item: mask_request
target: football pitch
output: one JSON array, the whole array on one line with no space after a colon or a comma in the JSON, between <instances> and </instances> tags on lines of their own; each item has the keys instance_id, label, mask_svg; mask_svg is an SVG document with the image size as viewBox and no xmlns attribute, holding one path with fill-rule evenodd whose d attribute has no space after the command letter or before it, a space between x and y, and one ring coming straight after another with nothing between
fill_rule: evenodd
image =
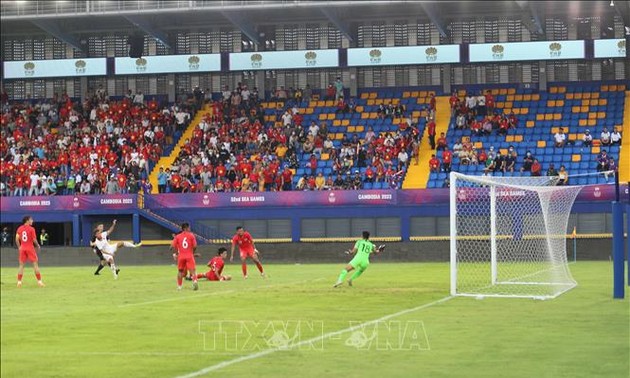
<instances>
[{"instance_id":1,"label":"football pitch","mask_svg":"<svg viewBox=\"0 0 630 378\"><path fill-rule=\"evenodd\" d=\"M31 270L26 270L22 289L15 288L16 268L1 268L1 377L184 377L207 376L240 377L483 377L629 377L630 306L627 299L615 301L611 298L612 264L608 262L577 262L570 267L579 286L554 300L448 298L448 263L381 263L377 261L350 287L331 288L344 264L265 265L269 277L264 281L250 263L250 279L241 279L240 264L227 264L224 273L234 275L234 282L200 282L200 291L193 292L189 281L181 292L176 291L174 266L123 266L118 281L114 281L108 269L93 277L93 267L41 268L46 288L38 288Z\"/></svg>"}]
</instances>

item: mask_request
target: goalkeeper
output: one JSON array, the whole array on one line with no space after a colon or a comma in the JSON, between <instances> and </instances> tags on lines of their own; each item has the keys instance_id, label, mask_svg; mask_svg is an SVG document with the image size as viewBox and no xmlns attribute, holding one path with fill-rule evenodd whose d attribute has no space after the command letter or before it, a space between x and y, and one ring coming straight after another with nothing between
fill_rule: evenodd
<instances>
[{"instance_id":1,"label":"goalkeeper","mask_svg":"<svg viewBox=\"0 0 630 378\"><path fill-rule=\"evenodd\" d=\"M352 286L352 282L362 274L366 270L369 265L369 258L371 253L378 254L384 250L385 245L381 245L377 248L369 239L370 235L369 231L363 231L361 240L357 240L353 248L353 249L346 251L347 254L355 255L353 259L349 263L342 271L333 287L338 287L343 284L344 279L348 273L356 269L356 271L348 281L349 286Z\"/></svg>"}]
</instances>

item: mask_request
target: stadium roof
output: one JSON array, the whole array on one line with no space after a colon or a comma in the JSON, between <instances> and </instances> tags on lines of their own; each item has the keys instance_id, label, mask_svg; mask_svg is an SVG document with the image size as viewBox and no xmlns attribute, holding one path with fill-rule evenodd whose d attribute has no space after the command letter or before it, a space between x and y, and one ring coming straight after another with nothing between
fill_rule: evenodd
<instances>
[{"instance_id":1,"label":"stadium roof","mask_svg":"<svg viewBox=\"0 0 630 378\"><path fill-rule=\"evenodd\" d=\"M615 10L621 16L627 15L630 8L629 1L617 1L616 8L610 6L608 1L395 1L306 1L302 0L262 1L217 1L203 0L181 1L139 1L135 0L123 1L75 1L3 0L0 4L3 36L8 37L51 34L63 40L75 40L82 34L129 32L139 29L157 38L170 30L206 30L219 27L238 27L249 37L253 38L257 26L281 23L306 22L331 22L344 34L349 34L350 24L354 22L389 19L411 22L431 22L437 25L441 33L445 33L450 22L475 19L494 18L520 18L530 30L542 32L544 19L550 17L569 19L598 16Z\"/></svg>"}]
</instances>

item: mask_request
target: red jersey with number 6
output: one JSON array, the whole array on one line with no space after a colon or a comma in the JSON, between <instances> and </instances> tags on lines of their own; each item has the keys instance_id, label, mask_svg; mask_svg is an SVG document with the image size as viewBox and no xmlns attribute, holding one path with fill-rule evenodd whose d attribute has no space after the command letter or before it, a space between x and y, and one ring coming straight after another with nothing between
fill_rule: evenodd
<instances>
[{"instance_id":1,"label":"red jersey with number 6","mask_svg":"<svg viewBox=\"0 0 630 378\"><path fill-rule=\"evenodd\" d=\"M21 225L17 230L17 234L20 240L20 250L31 251L35 252L34 244L35 239L36 241L36 234L35 230L32 226L28 225Z\"/></svg>"},{"instance_id":2,"label":"red jersey with number 6","mask_svg":"<svg viewBox=\"0 0 630 378\"><path fill-rule=\"evenodd\" d=\"M192 257L194 249L197 245L196 238L190 231L184 231L177 235L176 235L171 245L179 252L179 257Z\"/></svg>"}]
</instances>

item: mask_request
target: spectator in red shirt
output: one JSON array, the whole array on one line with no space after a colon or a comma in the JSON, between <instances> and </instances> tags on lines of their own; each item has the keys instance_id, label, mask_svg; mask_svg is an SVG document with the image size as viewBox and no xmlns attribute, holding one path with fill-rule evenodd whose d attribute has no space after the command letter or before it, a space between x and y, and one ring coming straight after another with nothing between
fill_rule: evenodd
<instances>
[{"instance_id":1,"label":"spectator in red shirt","mask_svg":"<svg viewBox=\"0 0 630 378\"><path fill-rule=\"evenodd\" d=\"M534 159L534 160L531 167L531 176L541 176L542 167L538 160L536 159Z\"/></svg>"},{"instance_id":2,"label":"spectator in red shirt","mask_svg":"<svg viewBox=\"0 0 630 378\"><path fill-rule=\"evenodd\" d=\"M440 162L438 158L437 158L435 154L433 154L429 162L430 171L436 173L438 173L440 168Z\"/></svg>"},{"instance_id":3,"label":"spectator in red shirt","mask_svg":"<svg viewBox=\"0 0 630 378\"><path fill-rule=\"evenodd\" d=\"M444 133L441 133L439 138L438 138L436 151L439 151L444 149L447 148L447 141Z\"/></svg>"},{"instance_id":4,"label":"spectator in red shirt","mask_svg":"<svg viewBox=\"0 0 630 378\"><path fill-rule=\"evenodd\" d=\"M443 152L442 153L442 167L445 173L446 171L447 173L451 171L452 157L452 152L447 148L449 147L445 147Z\"/></svg>"}]
</instances>

